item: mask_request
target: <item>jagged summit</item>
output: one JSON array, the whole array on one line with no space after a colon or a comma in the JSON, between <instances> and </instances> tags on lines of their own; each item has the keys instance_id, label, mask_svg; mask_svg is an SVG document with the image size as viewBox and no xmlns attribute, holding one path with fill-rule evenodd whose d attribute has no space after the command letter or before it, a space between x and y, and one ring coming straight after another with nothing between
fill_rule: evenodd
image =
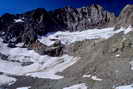
<instances>
[{"instance_id":1,"label":"jagged summit","mask_svg":"<svg viewBox=\"0 0 133 89\"><path fill-rule=\"evenodd\" d=\"M118 18L117 19L117 24L124 27L128 27L129 25L133 25L133 5L129 4L130 5L126 5L125 8L123 8Z\"/></svg>"}]
</instances>

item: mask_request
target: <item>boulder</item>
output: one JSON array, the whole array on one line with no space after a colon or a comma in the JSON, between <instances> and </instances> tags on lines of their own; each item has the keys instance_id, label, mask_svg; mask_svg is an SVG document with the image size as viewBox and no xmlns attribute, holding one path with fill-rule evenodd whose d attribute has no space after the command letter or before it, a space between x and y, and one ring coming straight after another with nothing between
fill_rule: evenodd
<instances>
[{"instance_id":1,"label":"boulder","mask_svg":"<svg viewBox=\"0 0 133 89\"><path fill-rule=\"evenodd\" d=\"M32 49L41 55L45 55L54 56L59 56L63 55L63 51L64 45L62 45L60 41L56 42L54 42L56 43L50 46L47 46L43 44L37 40L37 41L29 45L28 46L29 49Z\"/></svg>"}]
</instances>

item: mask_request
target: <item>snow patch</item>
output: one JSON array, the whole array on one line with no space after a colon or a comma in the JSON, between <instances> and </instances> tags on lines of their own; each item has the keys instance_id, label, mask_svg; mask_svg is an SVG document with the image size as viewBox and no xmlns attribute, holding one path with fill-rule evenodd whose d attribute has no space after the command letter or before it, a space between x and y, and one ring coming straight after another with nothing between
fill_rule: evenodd
<instances>
[{"instance_id":1,"label":"snow patch","mask_svg":"<svg viewBox=\"0 0 133 89\"><path fill-rule=\"evenodd\" d=\"M44 36L43 36L38 39L41 43L42 43L48 46L50 46L56 42L54 41L52 41L51 38Z\"/></svg>"},{"instance_id":2,"label":"snow patch","mask_svg":"<svg viewBox=\"0 0 133 89\"><path fill-rule=\"evenodd\" d=\"M120 57L120 54L117 54L114 56L119 57Z\"/></svg>"},{"instance_id":3,"label":"snow patch","mask_svg":"<svg viewBox=\"0 0 133 89\"><path fill-rule=\"evenodd\" d=\"M133 31L133 30L132 26L129 26L124 32L124 34L126 34L132 31Z\"/></svg>"},{"instance_id":4,"label":"snow patch","mask_svg":"<svg viewBox=\"0 0 133 89\"><path fill-rule=\"evenodd\" d=\"M14 19L15 23L21 22L25 22L21 19Z\"/></svg>"},{"instance_id":5,"label":"snow patch","mask_svg":"<svg viewBox=\"0 0 133 89\"><path fill-rule=\"evenodd\" d=\"M63 57L48 57L42 62L41 63L35 62L32 64L27 66L23 66L19 63L6 61L2 60L0 60L0 71L6 73L4 74L18 75L22 75L35 77L42 78L55 79L59 79L64 77L62 76L56 75L56 73L61 72L67 68L75 63L77 63L75 62L79 59L78 58L66 55L61 56Z\"/></svg>"},{"instance_id":6,"label":"snow patch","mask_svg":"<svg viewBox=\"0 0 133 89\"><path fill-rule=\"evenodd\" d=\"M121 86L114 88L117 89L133 89L133 85L123 85L125 86Z\"/></svg>"},{"instance_id":7,"label":"snow patch","mask_svg":"<svg viewBox=\"0 0 133 89\"><path fill-rule=\"evenodd\" d=\"M23 43L20 43L16 44L16 46L21 47L25 44Z\"/></svg>"},{"instance_id":8,"label":"snow patch","mask_svg":"<svg viewBox=\"0 0 133 89\"><path fill-rule=\"evenodd\" d=\"M89 74L90 75L83 75L83 78L89 78L93 80L100 81L101 81L103 80L97 77L98 76L93 76Z\"/></svg>"},{"instance_id":9,"label":"snow patch","mask_svg":"<svg viewBox=\"0 0 133 89\"><path fill-rule=\"evenodd\" d=\"M91 79L94 80L98 81L102 81L102 79L101 79L96 76L92 76Z\"/></svg>"},{"instance_id":10,"label":"snow patch","mask_svg":"<svg viewBox=\"0 0 133 89\"><path fill-rule=\"evenodd\" d=\"M28 89L32 87L19 87L21 88L16 88L19 89Z\"/></svg>"},{"instance_id":11,"label":"snow patch","mask_svg":"<svg viewBox=\"0 0 133 89\"><path fill-rule=\"evenodd\" d=\"M68 87L62 89L87 89L87 87L85 83L80 83L82 84L78 84Z\"/></svg>"},{"instance_id":12,"label":"snow patch","mask_svg":"<svg viewBox=\"0 0 133 89\"><path fill-rule=\"evenodd\" d=\"M89 75L83 75L83 78L90 78L91 77L90 73Z\"/></svg>"},{"instance_id":13,"label":"snow patch","mask_svg":"<svg viewBox=\"0 0 133 89\"><path fill-rule=\"evenodd\" d=\"M16 79L15 78L4 75L0 75L0 86L3 85L7 84L10 85L11 85L16 82Z\"/></svg>"},{"instance_id":14,"label":"snow patch","mask_svg":"<svg viewBox=\"0 0 133 89\"><path fill-rule=\"evenodd\" d=\"M62 58L54 60L53 63L51 60L50 65L48 61L47 63L49 64L44 64L41 69L43 71L39 72L31 73L26 74L29 75L33 77L45 78L54 79L60 79L64 77L62 76L56 75L56 73L61 72L62 72L67 68L77 62L79 58L75 57L75 58L71 56L66 55L65 54Z\"/></svg>"}]
</instances>

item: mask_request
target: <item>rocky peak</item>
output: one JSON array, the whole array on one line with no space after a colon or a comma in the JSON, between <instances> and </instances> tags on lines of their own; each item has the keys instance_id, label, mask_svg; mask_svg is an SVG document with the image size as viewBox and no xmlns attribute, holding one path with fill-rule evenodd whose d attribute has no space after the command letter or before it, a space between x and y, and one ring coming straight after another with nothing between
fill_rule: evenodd
<instances>
[{"instance_id":1,"label":"rocky peak","mask_svg":"<svg viewBox=\"0 0 133 89\"><path fill-rule=\"evenodd\" d=\"M118 18L117 19L117 26L119 27L123 26L124 27L128 27L129 25L133 25L133 5L127 5L126 7L125 5L125 9L124 7L120 14Z\"/></svg>"},{"instance_id":2,"label":"rocky peak","mask_svg":"<svg viewBox=\"0 0 133 89\"><path fill-rule=\"evenodd\" d=\"M114 20L115 16L115 15L109 12L104 10L100 5L93 5L91 6L90 6L79 8L66 7L61 9L58 9L52 12L52 16L58 23L62 29L71 31L84 30L91 28L97 28L107 26L107 24L112 22Z\"/></svg>"}]
</instances>

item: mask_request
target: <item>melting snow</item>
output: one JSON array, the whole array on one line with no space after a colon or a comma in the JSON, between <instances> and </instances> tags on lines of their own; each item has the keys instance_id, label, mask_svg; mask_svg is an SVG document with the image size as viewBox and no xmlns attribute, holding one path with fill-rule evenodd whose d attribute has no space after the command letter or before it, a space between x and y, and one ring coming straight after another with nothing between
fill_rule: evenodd
<instances>
[{"instance_id":1,"label":"melting snow","mask_svg":"<svg viewBox=\"0 0 133 89\"><path fill-rule=\"evenodd\" d=\"M80 31L79 33L79 31L75 32L59 32L48 34L45 36L39 39L43 44L44 42L44 44L49 46L49 45L53 44L54 41L49 40L51 39L57 39L62 40L60 41L64 44L69 44L73 43L77 41L81 41L87 39L96 39L100 38L107 39L111 37L112 36L117 33L124 32L124 34L126 34L131 31L132 31L132 27L130 25L127 29L123 28L116 30L114 30L114 28L97 29L89 29L84 31Z\"/></svg>"},{"instance_id":2,"label":"melting snow","mask_svg":"<svg viewBox=\"0 0 133 89\"><path fill-rule=\"evenodd\" d=\"M133 85L124 85L126 86L121 86L114 88L117 89L133 89Z\"/></svg>"},{"instance_id":3,"label":"melting snow","mask_svg":"<svg viewBox=\"0 0 133 89\"><path fill-rule=\"evenodd\" d=\"M83 84L78 84L68 87L62 89L87 89L87 87L85 83L81 83Z\"/></svg>"}]
</instances>

